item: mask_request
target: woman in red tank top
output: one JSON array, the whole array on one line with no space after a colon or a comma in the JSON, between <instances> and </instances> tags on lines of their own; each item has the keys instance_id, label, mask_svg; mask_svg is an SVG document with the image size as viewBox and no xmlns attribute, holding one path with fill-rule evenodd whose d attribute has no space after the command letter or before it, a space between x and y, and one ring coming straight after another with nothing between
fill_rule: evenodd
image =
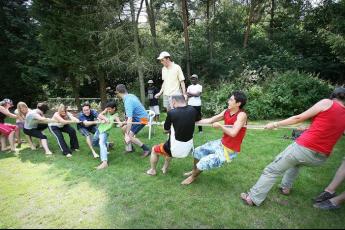
<instances>
[{"instance_id":1,"label":"woman in red tank top","mask_svg":"<svg viewBox=\"0 0 345 230\"><path fill-rule=\"evenodd\" d=\"M331 153L335 144L341 137L345 129L345 88L337 88L332 94L330 99L323 99L306 111L301 114L278 122L270 123L266 125L266 129L272 129L281 126L291 125L299 123L312 118L311 126L292 144L276 157L275 161L266 167L258 182L252 187L249 193L242 193L241 197L244 202L249 205L260 205L266 198L268 193L275 183L276 179L280 176L284 174L280 189L285 196L289 194L295 179L301 166L319 166L323 164Z\"/></svg>"}]
</instances>

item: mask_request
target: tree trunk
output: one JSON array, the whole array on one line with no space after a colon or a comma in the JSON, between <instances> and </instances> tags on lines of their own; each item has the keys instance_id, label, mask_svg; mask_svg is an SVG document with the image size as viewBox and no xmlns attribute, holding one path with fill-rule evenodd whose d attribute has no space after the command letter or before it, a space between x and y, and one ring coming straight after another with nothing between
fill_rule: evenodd
<instances>
[{"instance_id":1,"label":"tree trunk","mask_svg":"<svg viewBox=\"0 0 345 230\"><path fill-rule=\"evenodd\" d=\"M81 110L80 94L79 90L80 92L80 83L78 77L77 77L73 75L73 76L70 77L71 83L72 85L73 95L75 99L75 102L79 111Z\"/></svg>"},{"instance_id":2,"label":"tree trunk","mask_svg":"<svg viewBox=\"0 0 345 230\"><path fill-rule=\"evenodd\" d=\"M271 19L270 17L269 33L269 37L271 40L273 36L274 22L275 6L275 0L271 0L271 10L270 15Z\"/></svg>"},{"instance_id":3,"label":"tree trunk","mask_svg":"<svg viewBox=\"0 0 345 230\"><path fill-rule=\"evenodd\" d=\"M154 47L158 50L159 48L157 40L156 28L155 15L154 9L153 6L153 1L155 0L150 0L150 2L147 0L145 0L147 15L148 15L148 19L150 27L151 37L152 35L152 40Z\"/></svg>"},{"instance_id":4,"label":"tree trunk","mask_svg":"<svg viewBox=\"0 0 345 230\"><path fill-rule=\"evenodd\" d=\"M244 37L243 48L247 48L248 44L249 38L252 22L253 17L254 13L254 4L251 0L250 6L248 18L246 29Z\"/></svg>"},{"instance_id":5,"label":"tree trunk","mask_svg":"<svg viewBox=\"0 0 345 230\"><path fill-rule=\"evenodd\" d=\"M136 20L135 8L134 4L134 0L130 0L130 4L132 20L133 25L134 41L135 50L136 58L136 65L138 73L139 78L140 90L140 95L141 101L144 105L145 101L145 95L144 76L143 69L140 56L139 37L138 24Z\"/></svg>"},{"instance_id":6,"label":"tree trunk","mask_svg":"<svg viewBox=\"0 0 345 230\"><path fill-rule=\"evenodd\" d=\"M106 86L106 81L103 71L102 73L98 72L99 89L101 101L101 105L102 109L104 109L107 101Z\"/></svg>"},{"instance_id":7,"label":"tree trunk","mask_svg":"<svg viewBox=\"0 0 345 230\"><path fill-rule=\"evenodd\" d=\"M183 22L184 30L185 46L186 58L187 74L188 78L190 75L190 48L189 41L188 24L188 11L187 0L182 0L182 10Z\"/></svg>"}]
</instances>

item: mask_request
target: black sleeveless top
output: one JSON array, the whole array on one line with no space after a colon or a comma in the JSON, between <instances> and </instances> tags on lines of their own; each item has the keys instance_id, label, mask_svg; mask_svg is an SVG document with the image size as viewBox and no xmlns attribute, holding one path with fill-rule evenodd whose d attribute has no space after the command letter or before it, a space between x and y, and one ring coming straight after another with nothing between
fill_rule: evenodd
<instances>
[{"instance_id":1,"label":"black sleeveless top","mask_svg":"<svg viewBox=\"0 0 345 230\"><path fill-rule=\"evenodd\" d=\"M0 112L0 123L3 124L5 120L6 117L8 117L4 114Z\"/></svg>"}]
</instances>

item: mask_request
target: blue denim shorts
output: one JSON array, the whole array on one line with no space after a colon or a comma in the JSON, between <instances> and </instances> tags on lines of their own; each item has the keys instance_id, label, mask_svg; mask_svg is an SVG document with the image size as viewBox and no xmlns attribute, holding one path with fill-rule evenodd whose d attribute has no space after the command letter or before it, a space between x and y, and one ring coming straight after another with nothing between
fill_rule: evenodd
<instances>
[{"instance_id":1,"label":"blue denim shorts","mask_svg":"<svg viewBox=\"0 0 345 230\"><path fill-rule=\"evenodd\" d=\"M96 126L93 126L89 127L82 127L77 130L82 134L82 135L86 137L92 135L90 134L95 134L97 130L97 127Z\"/></svg>"},{"instance_id":2,"label":"blue denim shorts","mask_svg":"<svg viewBox=\"0 0 345 230\"><path fill-rule=\"evenodd\" d=\"M131 128L131 132L135 134L137 134L140 130L144 128L146 126L143 124L133 124Z\"/></svg>"},{"instance_id":3,"label":"blue denim shorts","mask_svg":"<svg viewBox=\"0 0 345 230\"><path fill-rule=\"evenodd\" d=\"M194 152L194 158L198 159L199 161L196 166L199 170L203 171L221 167L224 163L228 162L229 163L234 159L237 157L238 153L229 149L225 148L220 139L218 140L212 141L205 144L196 148Z\"/></svg>"}]
</instances>

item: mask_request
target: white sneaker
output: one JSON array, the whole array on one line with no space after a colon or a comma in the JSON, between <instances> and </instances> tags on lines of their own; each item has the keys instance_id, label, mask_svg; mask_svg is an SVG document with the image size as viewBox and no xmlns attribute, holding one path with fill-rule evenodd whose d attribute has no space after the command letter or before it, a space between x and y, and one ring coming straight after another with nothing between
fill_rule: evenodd
<instances>
[{"instance_id":1,"label":"white sneaker","mask_svg":"<svg viewBox=\"0 0 345 230\"><path fill-rule=\"evenodd\" d=\"M67 158L71 158L72 156L72 154L67 154L66 156Z\"/></svg>"}]
</instances>

